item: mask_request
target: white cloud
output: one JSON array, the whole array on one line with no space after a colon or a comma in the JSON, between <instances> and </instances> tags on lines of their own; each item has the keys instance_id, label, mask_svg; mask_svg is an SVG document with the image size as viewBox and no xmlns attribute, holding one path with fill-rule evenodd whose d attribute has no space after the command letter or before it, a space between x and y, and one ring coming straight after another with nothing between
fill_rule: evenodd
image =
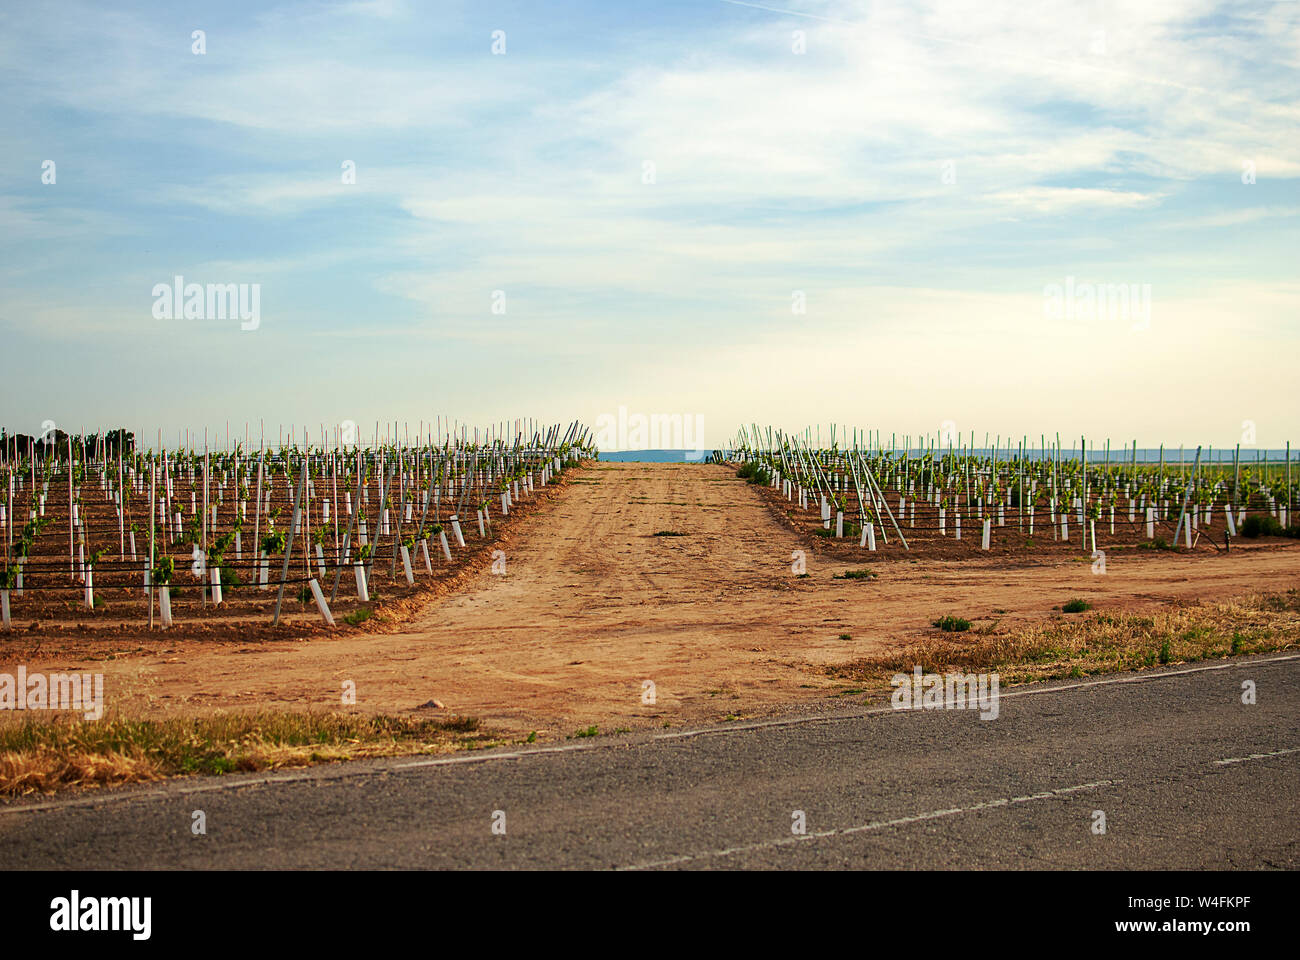
<instances>
[{"instance_id":1,"label":"white cloud","mask_svg":"<svg viewBox=\"0 0 1300 960\"><path fill-rule=\"evenodd\" d=\"M1159 202L1161 195L1138 192L1088 188L1030 187L1019 190L1002 191L989 195L989 199L1000 205L1016 209L1027 208L1039 213L1050 214L1072 212L1089 209L1138 209L1152 206Z\"/></svg>"}]
</instances>

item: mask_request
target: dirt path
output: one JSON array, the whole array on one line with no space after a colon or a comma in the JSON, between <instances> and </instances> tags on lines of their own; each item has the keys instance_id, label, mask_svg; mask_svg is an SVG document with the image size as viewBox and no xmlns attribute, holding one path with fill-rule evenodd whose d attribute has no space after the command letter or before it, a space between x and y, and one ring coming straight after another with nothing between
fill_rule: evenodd
<instances>
[{"instance_id":1,"label":"dirt path","mask_svg":"<svg viewBox=\"0 0 1300 960\"><path fill-rule=\"evenodd\" d=\"M1300 549L1243 549L1219 556L1113 555L1105 576L1094 576L1086 559L1009 567L1005 560L873 562L864 550L862 563L879 571L877 581L833 580L845 562L824 560L775 518L756 493L722 466L607 463L586 472L563 492L554 507L505 545L506 575L484 574L394 633L247 646L154 641L161 652L98 663L26 660L28 670L103 669L110 706L133 713L230 707L339 706L343 681L354 680L360 709L404 713L436 697L451 711L514 730L566 735L595 722L604 730L748 715L830 693L835 683L807 666L841 661L932 634L929 623L944 612L979 619L1005 609L1005 623L1042 619L1071 597L1083 596L1101 610L1291 588L1300 581ZM792 577L791 552L806 550L809 579ZM645 680L655 683L656 703L641 703ZM684 533L681 537L653 536L661 530Z\"/></svg>"}]
</instances>

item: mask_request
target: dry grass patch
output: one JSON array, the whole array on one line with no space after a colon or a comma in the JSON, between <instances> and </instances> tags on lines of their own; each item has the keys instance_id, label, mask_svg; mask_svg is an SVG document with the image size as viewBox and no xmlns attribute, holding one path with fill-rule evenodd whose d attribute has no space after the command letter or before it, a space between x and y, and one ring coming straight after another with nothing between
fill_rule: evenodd
<instances>
[{"instance_id":1,"label":"dry grass patch","mask_svg":"<svg viewBox=\"0 0 1300 960\"><path fill-rule=\"evenodd\" d=\"M222 713L208 717L143 720L107 719L100 721L26 718L20 722L0 724L0 795L14 796L80 786L97 786L162 779L169 776L254 771L370 757L448 752L487 746L497 741L478 730L478 720L466 717L439 719L335 713L258 712Z\"/></svg>"},{"instance_id":2,"label":"dry grass patch","mask_svg":"<svg viewBox=\"0 0 1300 960\"><path fill-rule=\"evenodd\" d=\"M998 673L1005 684L1141 669L1159 664L1180 663L1296 648L1300 643L1300 590L1281 594L1257 594L1225 601L1170 607L1150 615L1100 612L1079 618L1054 617L1041 623L1002 629L996 624L962 637L934 637L897 651L826 667L828 675L847 680L887 683L894 674L911 672L916 665L927 673Z\"/></svg>"}]
</instances>

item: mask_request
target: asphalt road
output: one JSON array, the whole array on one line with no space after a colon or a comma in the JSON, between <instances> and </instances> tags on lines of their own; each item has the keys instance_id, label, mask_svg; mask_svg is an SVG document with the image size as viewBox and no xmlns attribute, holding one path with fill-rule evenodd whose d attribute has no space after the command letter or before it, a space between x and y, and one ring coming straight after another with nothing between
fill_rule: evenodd
<instances>
[{"instance_id":1,"label":"asphalt road","mask_svg":"<svg viewBox=\"0 0 1300 960\"><path fill-rule=\"evenodd\" d=\"M1003 691L998 720L981 721L975 712L882 710L567 743L551 748L338 765L269 775L178 781L86 796L0 805L0 868L596 868L692 869L935 868L1219 869L1300 867L1300 656L1226 661L1169 671ZM206 836L190 832L195 809L206 814ZM1244 680L1256 682L1256 705L1241 703ZM803 811L807 833L793 834L794 811ZM1097 810L1105 814L1105 834L1093 833Z\"/></svg>"}]
</instances>

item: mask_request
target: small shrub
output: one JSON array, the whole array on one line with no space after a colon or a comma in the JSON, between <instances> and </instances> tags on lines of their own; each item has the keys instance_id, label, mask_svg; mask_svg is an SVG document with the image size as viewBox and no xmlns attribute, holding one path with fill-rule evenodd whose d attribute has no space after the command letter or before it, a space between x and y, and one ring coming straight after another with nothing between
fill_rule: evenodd
<instances>
[{"instance_id":1,"label":"small shrub","mask_svg":"<svg viewBox=\"0 0 1300 960\"><path fill-rule=\"evenodd\" d=\"M969 630L971 626L970 622L966 619L950 615L946 615L935 621L932 625L945 632L964 632Z\"/></svg>"},{"instance_id":2,"label":"small shrub","mask_svg":"<svg viewBox=\"0 0 1300 960\"><path fill-rule=\"evenodd\" d=\"M832 579L857 580L872 580L876 578L876 574L865 568L859 569L852 569L844 571L842 574L835 574Z\"/></svg>"},{"instance_id":3,"label":"small shrub","mask_svg":"<svg viewBox=\"0 0 1300 960\"><path fill-rule=\"evenodd\" d=\"M1247 516L1241 527L1241 535L1246 538L1254 539L1263 536L1284 536L1284 530L1276 518L1268 514L1253 514Z\"/></svg>"},{"instance_id":4,"label":"small shrub","mask_svg":"<svg viewBox=\"0 0 1300 960\"><path fill-rule=\"evenodd\" d=\"M1065 603L1061 608L1064 613L1077 613L1085 611L1091 608L1091 604L1081 598L1076 598Z\"/></svg>"}]
</instances>

